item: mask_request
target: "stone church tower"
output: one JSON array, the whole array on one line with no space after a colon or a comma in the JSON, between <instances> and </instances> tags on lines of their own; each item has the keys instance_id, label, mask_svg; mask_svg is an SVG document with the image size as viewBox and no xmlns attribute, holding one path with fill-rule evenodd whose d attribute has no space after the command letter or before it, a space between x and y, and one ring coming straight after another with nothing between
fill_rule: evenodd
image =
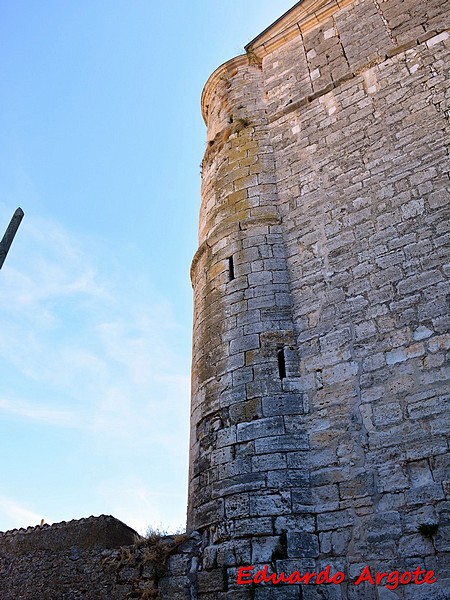
<instances>
[{"instance_id":1,"label":"stone church tower","mask_svg":"<svg viewBox=\"0 0 450 600\"><path fill-rule=\"evenodd\" d=\"M446 392L448 333L448 193L449 86L446 72L450 63L449 3L436 0L424 2L389 0L303 0L246 46L246 54L228 61L212 74L202 94L202 111L209 131L204 162L198 250L191 268L195 304L192 388L191 447L188 528L202 532L205 589L231 589L230 595L208 595L204 598L436 598L439 590L450 589L450 575L442 567L449 550L450 485L448 439L450 424ZM304 588L302 597L296 585L274 590L235 585L239 565L267 565L278 571L317 571L328 566L347 575L345 584ZM439 572L438 584L400 586L395 592L369 585L351 585L366 564L375 572L403 571L419 566Z\"/></svg>"}]
</instances>

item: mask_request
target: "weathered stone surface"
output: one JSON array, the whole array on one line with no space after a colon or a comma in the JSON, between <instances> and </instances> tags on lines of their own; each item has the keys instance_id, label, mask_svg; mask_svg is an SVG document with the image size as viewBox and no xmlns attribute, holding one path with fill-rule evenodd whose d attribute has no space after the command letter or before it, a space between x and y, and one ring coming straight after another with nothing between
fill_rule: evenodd
<instances>
[{"instance_id":1,"label":"weathered stone surface","mask_svg":"<svg viewBox=\"0 0 450 600\"><path fill-rule=\"evenodd\" d=\"M200 538L199 534L161 537L154 536L147 540L140 538L136 532L112 517L100 516L86 519L11 531L0 534L0 597L4 600L34 600L41 599L96 600L101 599L122 600L127 597L155 597L159 590L161 597L177 600L189 600L193 589L198 586L195 572L200 550Z\"/></svg>"},{"instance_id":2,"label":"weathered stone surface","mask_svg":"<svg viewBox=\"0 0 450 600\"><path fill-rule=\"evenodd\" d=\"M191 271L194 293L191 446L188 529L200 531L189 550L172 553L167 574L157 583L134 546L114 580L99 573L98 550L78 546L54 560L70 578L76 575L67 565L86 564L96 597L124 598L130 593L160 594L161 598L208 600L290 598L341 600L436 599L450 587L450 574L444 566L450 549L449 407L449 209L448 172L450 24L448 2L404 0L304 0L249 44L248 53L223 64L206 83L201 105L209 133L202 168L202 199L198 248ZM238 565L252 561L288 570L316 570L328 565L345 572L346 581L338 586L237 586ZM407 585L395 590L354 582L367 563L376 571L430 568L439 573L436 587ZM9 587L0 590L2 599L31 598L23 555L12 565L7 543L2 572L16 568L25 582L14 597ZM438 526L431 539L417 529L426 524ZM32 565L45 563L32 542ZM88 597L77 591L70 598Z\"/></svg>"}]
</instances>

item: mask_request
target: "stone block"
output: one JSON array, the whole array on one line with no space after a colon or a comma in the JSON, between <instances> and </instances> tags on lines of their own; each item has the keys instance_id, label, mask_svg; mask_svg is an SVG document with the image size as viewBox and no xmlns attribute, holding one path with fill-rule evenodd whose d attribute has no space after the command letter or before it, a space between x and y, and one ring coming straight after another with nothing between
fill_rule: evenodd
<instances>
[{"instance_id":1,"label":"stone block","mask_svg":"<svg viewBox=\"0 0 450 600\"><path fill-rule=\"evenodd\" d=\"M289 487L301 487L307 489L309 494L309 475L305 469L301 470L282 469L284 470L272 470L267 473L267 485L272 488L279 489L286 489Z\"/></svg>"},{"instance_id":2,"label":"stone block","mask_svg":"<svg viewBox=\"0 0 450 600\"><path fill-rule=\"evenodd\" d=\"M403 218L408 219L423 214L424 210L424 200L421 198L415 199L401 207Z\"/></svg>"},{"instance_id":3,"label":"stone block","mask_svg":"<svg viewBox=\"0 0 450 600\"><path fill-rule=\"evenodd\" d=\"M243 335L235 339L231 340L230 345L230 353L233 354L245 351L259 348L259 335L255 334L250 335Z\"/></svg>"},{"instance_id":4,"label":"stone block","mask_svg":"<svg viewBox=\"0 0 450 600\"><path fill-rule=\"evenodd\" d=\"M263 398L262 405L264 416L268 417L278 415L288 415L303 414L304 412L303 398L301 394L284 394L276 396Z\"/></svg>"},{"instance_id":5,"label":"stone block","mask_svg":"<svg viewBox=\"0 0 450 600\"><path fill-rule=\"evenodd\" d=\"M205 593L217 592L226 590L226 585L224 577L224 573L223 569L213 569L209 571L199 571L197 574L197 582L198 590L200 594Z\"/></svg>"},{"instance_id":6,"label":"stone block","mask_svg":"<svg viewBox=\"0 0 450 600\"><path fill-rule=\"evenodd\" d=\"M274 493L266 492L253 495L250 499L250 511L252 515L275 515L275 516L287 514L291 512L291 496L290 492L284 491Z\"/></svg>"},{"instance_id":7,"label":"stone block","mask_svg":"<svg viewBox=\"0 0 450 600\"><path fill-rule=\"evenodd\" d=\"M280 516L275 519L275 533L279 535L284 531L308 532L313 533L315 530L315 523L314 514L300 514Z\"/></svg>"},{"instance_id":8,"label":"stone block","mask_svg":"<svg viewBox=\"0 0 450 600\"><path fill-rule=\"evenodd\" d=\"M266 454L272 452L285 452L309 449L309 442L307 434L298 434L290 434L266 437L255 440L255 449L257 454Z\"/></svg>"},{"instance_id":9,"label":"stone block","mask_svg":"<svg viewBox=\"0 0 450 600\"><path fill-rule=\"evenodd\" d=\"M443 500L445 497L445 495L441 484L435 483L431 483L431 484L419 486L410 489L406 491L406 498L409 505L416 505L427 504L431 502L435 502L439 500Z\"/></svg>"},{"instance_id":10,"label":"stone block","mask_svg":"<svg viewBox=\"0 0 450 600\"><path fill-rule=\"evenodd\" d=\"M319 511L331 511L339 509L339 490L337 485L326 485L324 486L314 487L312 491L312 501Z\"/></svg>"},{"instance_id":11,"label":"stone block","mask_svg":"<svg viewBox=\"0 0 450 600\"><path fill-rule=\"evenodd\" d=\"M293 585L285 585L278 587L267 587L261 586L256 588L254 599L257 600L279 600L281 593L284 600L298 600L299 596L299 586Z\"/></svg>"},{"instance_id":12,"label":"stone block","mask_svg":"<svg viewBox=\"0 0 450 600\"><path fill-rule=\"evenodd\" d=\"M218 547L216 561L218 567L231 566L239 566L245 564L251 564L251 544L250 540L234 540L232 541L223 543Z\"/></svg>"},{"instance_id":13,"label":"stone block","mask_svg":"<svg viewBox=\"0 0 450 600\"><path fill-rule=\"evenodd\" d=\"M388 540L400 538L402 531L400 513L392 511L368 516L361 519L363 529L367 537L368 543L379 543Z\"/></svg>"},{"instance_id":14,"label":"stone block","mask_svg":"<svg viewBox=\"0 0 450 600\"><path fill-rule=\"evenodd\" d=\"M228 519L238 517L249 516L250 505L249 502L249 495L250 494L246 493L229 496L225 499L225 514Z\"/></svg>"},{"instance_id":15,"label":"stone block","mask_svg":"<svg viewBox=\"0 0 450 600\"><path fill-rule=\"evenodd\" d=\"M319 531L335 530L341 528L351 526L353 525L355 519L353 513L350 509L344 509L346 510L341 510L329 512L325 512L317 515L317 524Z\"/></svg>"},{"instance_id":16,"label":"stone block","mask_svg":"<svg viewBox=\"0 0 450 600\"><path fill-rule=\"evenodd\" d=\"M287 548L289 557L296 558L317 558L319 555L319 542L318 537L316 534L287 531Z\"/></svg>"},{"instance_id":17,"label":"stone block","mask_svg":"<svg viewBox=\"0 0 450 600\"><path fill-rule=\"evenodd\" d=\"M433 545L431 540L417 533L417 534L402 537L399 543L399 551L403 557L418 557L422 558L428 555L432 555L434 551Z\"/></svg>"},{"instance_id":18,"label":"stone block","mask_svg":"<svg viewBox=\"0 0 450 600\"><path fill-rule=\"evenodd\" d=\"M252 550L251 553L252 559L251 557L252 564L259 563L264 563L268 564L272 562L272 557L276 550L279 545L279 536L266 536L264 537L259 537L252 540L251 545Z\"/></svg>"},{"instance_id":19,"label":"stone block","mask_svg":"<svg viewBox=\"0 0 450 600\"><path fill-rule=\"evenodd\" d=\"M286 454L278 453L270 453L272 454L254 456L252 459L252 471L267 471L279 469L287 469L287 461Z\"/></svg>"},{"instance_id":20,"label":"stone block","mask_svg":"<svg viewBox=\"0 0 450 600\"><path fill-rule=\"evenodd\" d=\"M331 385L353 377L358 374L358 363L349 361L351 362L342 363L337 365L333 367L323 369L323 380L324 384Z\"/></svg>"},{"instance_id":21,"label":"stone block","mask_svg":"<svg viewBox=\"0 0 450 600\"><path fill-rule=\"evenodd\" d=\"M234 534L237 537L263 536L272 535L273 533L273 525L271 517L254 517L252 518L240 518L235 521Z\"/></svg>"},{"instance_id":22,"label":"stone block","mask_svg":"<svg viewBox=\"0 0 450 600\"><path fill-rule=\"evenodd\" d=\"M266 438L275 435L283 435L285 431L284 422L282 417L278 416L279 417L269 417L260 419L247 423L239 423L237 426L237 438L238 442L242 441L255 440L259 438Z\"/></svg>"},{"instance_id":23,"label":"stone block","mask_svg":"<svg viewBox=\"0 0 450 600\"><path fill-rule=\"evenodd\" d=\"M224 496L248 492L259 490L265 488L266 484L266 479L262 474L246 472L242 472L233 473L233 471L229 472L229 477L221 479L212 483L212 497L218 500Z\"/></svg>"}]
</instances>

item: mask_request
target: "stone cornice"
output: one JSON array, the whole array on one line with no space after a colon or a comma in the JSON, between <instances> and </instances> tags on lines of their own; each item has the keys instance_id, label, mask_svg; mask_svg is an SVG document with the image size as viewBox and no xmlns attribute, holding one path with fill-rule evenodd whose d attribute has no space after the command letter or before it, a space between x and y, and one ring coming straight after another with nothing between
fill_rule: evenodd
<instances>
[{"instance_id":1,"label":"stone cornice","mask_svg":"<svg viewBox=\"0 0 450 600\"><path fill-rule=\"evenodd\" d=\"M255 55L259 60L265 56L291 40L298 35L317 27L336 12L351 3L355 0L303 0L297 4L249 43L245 48L246 52Z\"/></svg>"}]
</instances>

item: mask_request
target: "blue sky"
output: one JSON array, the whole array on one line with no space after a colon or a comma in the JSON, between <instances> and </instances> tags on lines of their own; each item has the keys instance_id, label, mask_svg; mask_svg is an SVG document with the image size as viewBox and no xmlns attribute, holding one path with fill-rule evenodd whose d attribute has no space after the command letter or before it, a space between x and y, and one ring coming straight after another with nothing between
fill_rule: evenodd
<instances>
[{"instance_id":1,"label":"blue sky","mask_svg":"<svg viewBox=\"0 0 450 600\"><path fill-rule=\"evenodd\" d=\"M112 514L142 532L149 526L173 529L185 526L187 484L192 305L189 266L197 245L197 223L200 200L200 169L206 134L200 111L200 94L208 76L223 62L243 52L242 47L295 3L265 0L156 3L149 0L0 1L0 236L18 205L26 213L0 276L0 531L38 523L43 517L48 523L100 514Z\"/></svg>"}]
</instances>

